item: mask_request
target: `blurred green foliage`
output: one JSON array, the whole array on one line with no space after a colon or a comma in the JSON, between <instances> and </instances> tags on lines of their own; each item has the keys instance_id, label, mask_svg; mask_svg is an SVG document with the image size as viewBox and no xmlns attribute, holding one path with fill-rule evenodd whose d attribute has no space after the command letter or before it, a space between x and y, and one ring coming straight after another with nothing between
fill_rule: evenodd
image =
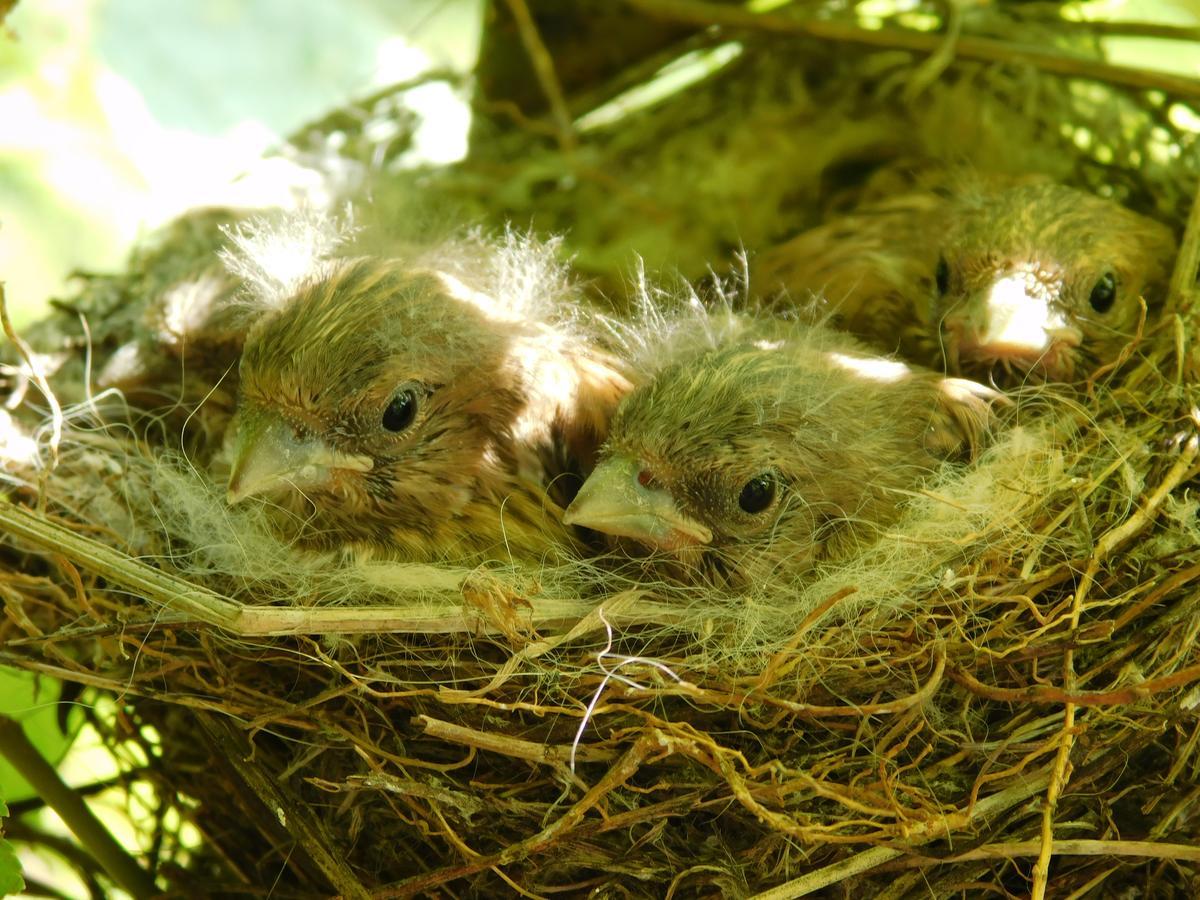
<instances>
[{"instance_id":1,"label":"blurred green foliage","mask_svg":"<svg viewBox=\"0 0 1200 900\"><path fill-rule=\"evenodd\" d=\"M53 679L38 676L29 672L0 667L0 711L19 722L31 741L45 759L56 764L62 759L68 749L80 722L80 716L69 716L65 732L59 725L58 706L61 684ZM35 796L34 789L0 756L0 798L11 803Z\"/></svg>"},{"instance_id":2,"label":"blurred green foliage","mask_svg":"<svg viewBox=\"0 0 1200 900\"><path fill-rule=\"evenodd\" d=\"M24 890L25 886L21 873L20 865L14 847L0 836L0 896L19 893ZM3 819L8 816L8 809L4 801L0 799L0 829L2 829Z\"/></svg>"},{"instance_id":3,"label":"blurred green foliage","mask_svg":"<svg viewBox=\"0 0 1200 900\"><path fill-rule=\"evenodd\" d=\"M292 130L355 98L433 67L469 69L476 49L482 0L408 0L400 4L369 0L330 4L314 0L200 0L150 5L141 0L39 0L18 4L0 31L0 270L18 326L37 314L48 297L64 294L70 270L117 270L132 240L190 207L230 202L235 179Z\"/></svg>"}]
</instances>

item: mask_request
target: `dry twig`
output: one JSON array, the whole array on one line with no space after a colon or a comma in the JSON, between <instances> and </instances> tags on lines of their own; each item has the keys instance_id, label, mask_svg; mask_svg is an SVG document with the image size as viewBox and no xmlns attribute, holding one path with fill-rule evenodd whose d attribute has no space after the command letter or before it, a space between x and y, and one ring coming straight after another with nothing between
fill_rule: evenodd
<instances>
[{"instance_id":1,"label":"dry twig","mask_svg":"<svg viewBox=\"0 0 1200 900\"><path fill-rule=\"evenodd\" d=\"M928 54L936 54L944 43L939 35L891 28L870 30L830 20L802 19L779 14L750 12L738 6L683 0L624 0L627 4L647 15L688 23L701 27L719 26L844 43L876 49L896 49ZM984 62L1032 66L1044 72L1145 90L1160 90L1172 96L1200 98L1200 80L1116 65L1060 53L1043 48L1019 45L982 37L960 36L955 45L957 58Z\"/></svg>"}]
</instances>

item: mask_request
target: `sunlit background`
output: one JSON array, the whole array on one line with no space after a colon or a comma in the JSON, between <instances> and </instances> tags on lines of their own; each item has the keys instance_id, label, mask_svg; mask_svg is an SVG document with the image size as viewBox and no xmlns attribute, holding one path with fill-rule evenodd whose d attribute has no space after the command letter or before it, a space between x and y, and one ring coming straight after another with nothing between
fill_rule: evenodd
<instances>
[{"instance_id":1,"label":"sunlit background","mask_svg":"<svg viewBox=\"0 0 1200 900\"><path fill-rule=\"evenodd\" d=\"M142 0L22 0L6 21L8 34L0 38L0 273L19 321L29 319L49 295L62 295L69 271L118 269L133 239L191 206L232 202L252 204L271 202L269 181L237 178L298 127L349 101L432 68L467 71L477 51L482 0L344 0L335 4L310 0L198 0L149 4ZM413 153L428 161L450 161L465 153L468 116L464 103L442 82L409 93L408 102L420 112L437 111L418 135Z\"/></svg>"}]
</instances>

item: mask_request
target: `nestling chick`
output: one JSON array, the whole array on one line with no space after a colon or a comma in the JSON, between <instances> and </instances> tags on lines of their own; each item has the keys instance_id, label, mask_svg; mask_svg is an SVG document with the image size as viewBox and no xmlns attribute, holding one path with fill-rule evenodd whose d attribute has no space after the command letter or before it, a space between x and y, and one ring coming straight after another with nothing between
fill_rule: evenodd
<instances>
[{"instance_id":1,"label":"nestling chick","mask_svg":"<svg viewBox=\"0 0 1200 900\"><path fill-rule=\"evenodd\" d=\"M943 187L872 203L762 254L751 273L755 289L768 295L784 292L783 302L796 302L820 293L830 305L833 321L884 349L898 350L908 359L974 377L1070 381L1115 358L1136 332L1143 297L1151 306L1161 300L1176 246L1169 228L1112 202L1074 189L1044 181L976 177L971 182L950 178Z\"/></svg>"},{"instance_id":2,"label":"nestling chick","mask_svg":"<svg viewBox=\"0 0 1200 900\"><path fill-rule=\"evenodd\" d=\"M789 582L820 560L847 555L895 516L906 496L945 459L971 453L989 424L995 391L961 379L948 379L872 353L851 337L824 328L720 315L704 335L676 329L663 349L662 368L624 400L614 418L601 460L567 511L566 520L630 540L660 554L669 578L739 587L766 582Z\"/></svg>"},{"instance_id":3,"label":"nestling chick","mask_svg":"<svg viewBox=\"0 0 1200 900\"><path fill-rule=\"evenodd\" d=\"M494 286L526 294L491 297L443 271L417 268L402 261L372 258L328 260L250 330L242 358L229 499L233 504L255 494L269 497L292 516L287 524L304 543L324 547L366 547L409 560L539 559L572 539L547 488L564 470L563 460L585 459L601 442L610 415L629 383L573 329L568 296L534 297L538 290L553 289L559 271L547 262L550 249L512 238L505 246L492 246ZM561 303L555 311L543 307L549 300Z\"/></svg>"},{"instance_id":4,"label":"nestling chick","mask_svg":"<svg viewBox=\"0 0 1200 900\"><path fill-rule=\"evenodd\" d=\"M29 330L29 337L63 407L71 417L75 409L85 416L130 423L151 443L164 442L178 449L182 438L192 456L220 448L224 425L232 413L233 391L221 390L231 369L235 374L244 330L236 304L230 304L239 284L218 261L217 253L226 240L223 228L247 216L245 212L227 208L204 208L185 213L135 248L121 274L76 274L82 286L76 298L52 301L52 313ZM14 406L28 378L23 365L4 366L11 356L0 349L0 369L16 374Z\"/></svg>"},{"instance_id":5,"label":"nestling chick","mask_svg":"<svg viewBox=\"0 0 1200 900\"><path fill-rule=\"evenodd\" d=\"M991 192L966 192L954 199L936 267L934 318L939 325L948 364L955 371L980 373L997 371L1048 380L1068 381L1083 377L1099 365L1114 361L1136 333L1145 301L1151 308L1163 300L1177 246L1170 228L1110 201L1054 183L1031 183Z\"/></svg>"}]
</instances>

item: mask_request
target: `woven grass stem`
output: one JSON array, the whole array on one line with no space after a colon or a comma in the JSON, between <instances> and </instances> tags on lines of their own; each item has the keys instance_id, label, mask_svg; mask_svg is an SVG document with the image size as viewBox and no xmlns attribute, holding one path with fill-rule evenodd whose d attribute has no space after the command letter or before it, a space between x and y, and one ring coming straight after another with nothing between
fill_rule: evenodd
<instances>
[{"instance_id":1,"label":"woven grass stem","mask_svg":"<svg viewBox=\"0 0 1200 900\"><path fill-rule=\"evenodd\" d=\"M1185 441L1177 459L1163 480L1137 511L1116 527L1104 533L1098 542L1073 598L1069 625L1072 632L1078 629L1085 599L1109 554L1149 525L1162 502L1187 476L1200 448L1200 440L1194 435ZM1074 744L1076 703L1069 702L1065 705L1059 745L1042 811L1041 848L1033 869L1032 900L1043 900L1049 883L1049 866L1054 847L1053 824L1058 800L1069 781L1072 769L1069 755ZM1076 691L1076 674L1074 670L1074 648L1068 648L1063 655L1063 684L1068 693Z\"/></svg>"}]
</instances>

